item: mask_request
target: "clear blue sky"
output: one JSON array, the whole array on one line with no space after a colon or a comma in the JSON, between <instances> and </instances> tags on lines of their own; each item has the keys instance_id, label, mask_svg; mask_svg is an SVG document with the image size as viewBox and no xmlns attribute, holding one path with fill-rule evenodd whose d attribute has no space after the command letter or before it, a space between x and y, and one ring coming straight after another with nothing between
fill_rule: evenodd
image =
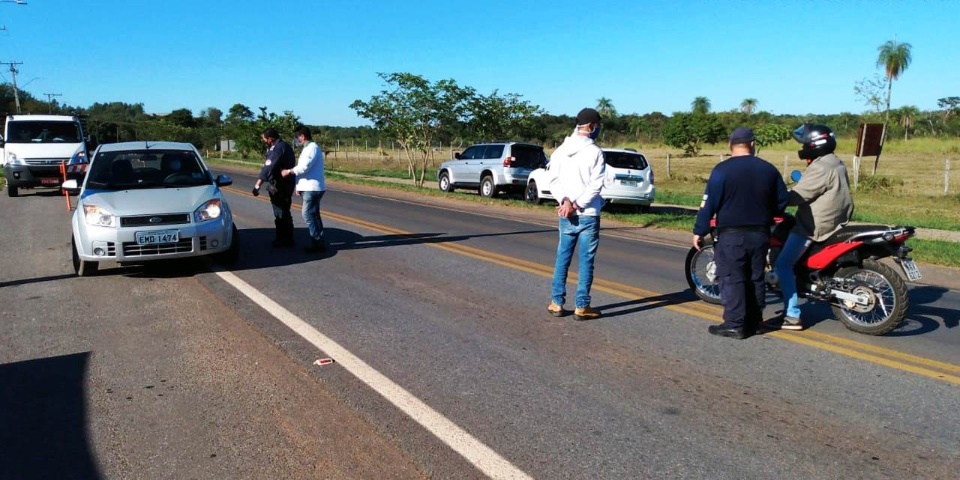
<instances>
[{"instance_id":1,"label":"clear blue sky","mask_svg":"<svg viewBox=\"0 0 960 480\"><path fill-rule=\"evenodd\" d=\"M695 96L708 97L715 112L738 108L743 98L757 98L759 109L779 114L862 112L869 109L852 92L856 82L876 74L877 47L893 38L912 44L912 64L893 88L892 107L911 105L934 111L937 98L960 95L960 1L911 0L783 1L623 1L379 0L302 1L197 0L28 0L28 5L0 2L0 62L20 61L18 83L40 100L47 93L60 93L59 102L86 108L95 102L143 103L148 113L165 113L187 107L196 115L209 106L226 111L235 103L279 113L290 109L309 125L367 125L347 106L356 99L367 100L385 88L376 72L412 72L433 81L451 78L482 93L516 93L550 113L574 115L582 106L595 106L598 98L608 97L620 113L688 111ZM0 65L0 80L10 82L11 73Z\"/></svg>"}]
</instances>

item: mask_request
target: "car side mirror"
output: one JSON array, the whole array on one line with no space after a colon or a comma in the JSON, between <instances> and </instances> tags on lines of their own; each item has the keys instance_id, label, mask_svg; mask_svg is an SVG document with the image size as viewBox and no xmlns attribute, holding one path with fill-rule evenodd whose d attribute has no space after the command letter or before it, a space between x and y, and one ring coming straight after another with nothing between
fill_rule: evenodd
<instances>
[{"instance_id":1,"label":"car side mirror","mask_svg":"<svg viewBox=\"0 0 960 480\"><path fill-rule=\"evenodd\" d=\"M799 182L802 176L801 172L798 170L793 170L790 175L791 180L795 183Z\"/></svg>"},{"instance_id":2,"label":"car side mirror","mask_svg":"<svg viewBox=\"0 0 960 480\"><path fill-rule=\"evenodd\" d=\"M220 187L232 185L233 182L231 177L227 175L221 174L216 177L216 184Z\"/></svg>"},{"instance_id":3,"label":"car side mirror","mask_svg":"<svg viewBox=\"0 0 960 480\"><path fill-rule=\"evenodd\" d=\"M79 193L80 188L76 179L70 179L63 182L61 186L62 190L63 190L72 195Z\"/></svg>"},{"instance_id":4,"label":"car side mirror","mask_svg":"<svg viewBox=\"0 0 960 480\"><path fill-rule=\"evenodd\" d=\"M461 152L455 152L454 154L454 158L456 159L460 159L461 157Z\"/></svg>"}]
</instances>

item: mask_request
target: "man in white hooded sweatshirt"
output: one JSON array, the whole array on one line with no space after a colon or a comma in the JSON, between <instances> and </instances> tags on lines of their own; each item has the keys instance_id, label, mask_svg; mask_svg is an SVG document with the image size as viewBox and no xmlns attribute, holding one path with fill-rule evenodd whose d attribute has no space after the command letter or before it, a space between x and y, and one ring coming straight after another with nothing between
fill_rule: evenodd
<instances>
[{"instance_id":1,"label":"man in white hooded sweatshirt","mask_svg":"<svg viewBox=\"0 0 960 480\"><path fill-rule=\"evenodd\" d=\"M590 291L593 279L594 262L599 242L600 214L604 201L599 194L604 183L605 165L602 150L594 143L600 131L601 116L593 108L583 108L576 117L576 130L552 153L548 168L551 175L550 190L559 203L557 210L559 221L559 239L552 285L552 300L547 309L550 314L558 317L570 313L563 308L566 297L566 282L574 251L578 246L578 283L576 292L574 316L575 320L589 320L599 318L601 313L590 306Z\"/></svg>"}]
</instances>

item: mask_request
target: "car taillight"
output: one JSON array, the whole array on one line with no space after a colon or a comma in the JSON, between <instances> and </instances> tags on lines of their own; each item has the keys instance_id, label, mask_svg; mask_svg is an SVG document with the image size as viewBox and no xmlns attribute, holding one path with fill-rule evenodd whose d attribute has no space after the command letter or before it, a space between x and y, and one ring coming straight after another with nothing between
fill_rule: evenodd
<instances>
[{"instance_id":1,"label":"car taillight","mask_svg":"<svg viewBox=\"0 0 960 480\"><path fill-rule=\"evenodd\" d=\"M511 156L512 157L506 157L503 162L503 166L506 167L512 167L512 164L515 160L515 158Z\"/></svg>"},{"instance_id":2,"label":"car taillight","mask_svg":"<svg viewBox=\"0 0 960 480\"><path fill-rule=\"evenodd\" d=\"M652 170L651 171L649 177L649 182L652 186L654 183L654 174Z\"/></svg>"}]
</instances>

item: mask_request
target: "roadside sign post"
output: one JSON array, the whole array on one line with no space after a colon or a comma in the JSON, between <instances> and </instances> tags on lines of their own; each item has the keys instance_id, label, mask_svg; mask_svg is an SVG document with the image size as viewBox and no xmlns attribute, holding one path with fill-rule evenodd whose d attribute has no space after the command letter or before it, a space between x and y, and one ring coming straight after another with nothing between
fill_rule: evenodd
<instances>
[{"instance_id":1,"label":"roadside sign post","mask_svg":"<svg viewBox=\"0 0 960 480\"><path fill-rule=\"evenodd\" d=\"M861 124L858 131L858 138L856 151L854 161L857 166L861 158L865 156L876 156L873 173L875 176L878 161L882 148L882 141L885 130L884 124L874 123L869 124ZM855 169L855 176L854 180L855 188L858 183L859 169Z\"/></svg>"}]
</instances>

